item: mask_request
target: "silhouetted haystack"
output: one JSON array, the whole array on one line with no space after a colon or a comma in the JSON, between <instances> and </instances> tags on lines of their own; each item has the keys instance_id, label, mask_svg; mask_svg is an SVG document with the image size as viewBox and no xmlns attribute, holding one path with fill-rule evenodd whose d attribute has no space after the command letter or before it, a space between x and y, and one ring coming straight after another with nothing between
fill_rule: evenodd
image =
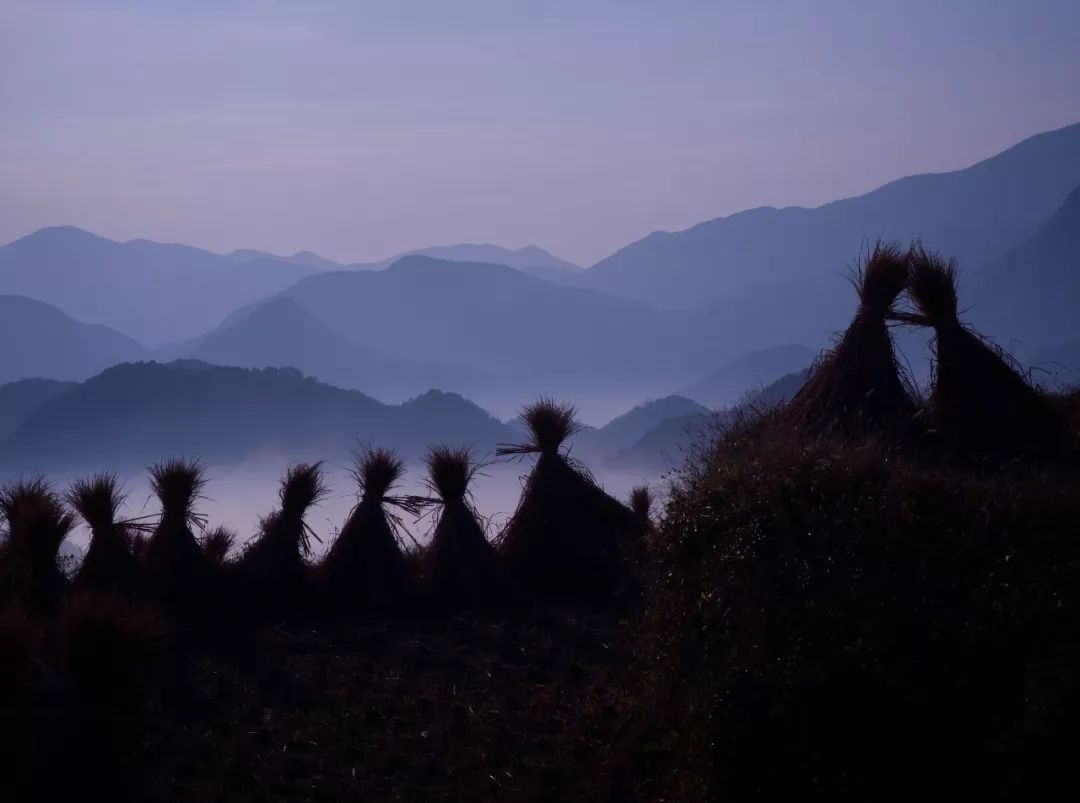
<instances>
[{"instance_id":1,"label":"silhouetted haystack","mask_svg":"<svg viewBox=\"0 0 1080 803\"><path fill-rule=\"evenodd\" d=\"M213 586L214 576L210 562L197 540L192 527L203 529L204 521L193 508L205 485L204 467L200 462L181 459L171 459L150 467L151 485L162 506L159 523L141 551L145 565L143 574L147 594L172 612L184 618L200 618L208 612L207 607L216 590Z\"/></svg>"},{"instance_id":2,"label":"silhouetted haystack","mask_svg":"<svg viewBox=\"0 0 1080 803\"><path fill-rule=\"evenodd\" d=\"M61 501L43 478L12 482L0 490L0 514L6 523L4 542L0 546L0 602L21 604L31 611L42 612L54 611L59 605L66 585L66 579L58 563L59 548L74 524L73 517L65 509Z\"/></svg>"},{"instance_id":3,"label":"silhouetted haystack","mask_svg":"<svg viewBox=\"0 0 1080 803\"><path fill-rule=\"evenodd\" d=\"M336 610L352 611L370 608L386 608L400 600L408 587L408 566L396 533L402 524L396 515L387 512L386 505L395 506L413 514L419 512L418 506L408 497L391 496L390 492L404 473L404 464L390 451L383 449L367 449L356 456L352 473L359 489L359 499L322 564L322 580Z\"/></svg>"},{"instance_id":4,"label":"silhouetted haystack","mask_svg":"<svg viewBox=\"0 0 1080 803\"><path fill-rule=\"evenodd\" d=\"M624 548L642 534L641 524L630 509L604 492L584 468L558 450L576 429L574 408L548 399L543 399L523 409L522 415L533 437L526 443L498 448L499 456L540 455L537 463L527 480L519 506L499 537L497 547L508 570L531 591L551 593L609 592L617 583L623 569Z\"/></svg>"},{"instance_id":5,"label":"silhouetted haystack","mask_svg":"<svg viewBox=\"0 0 1080 803\"><path fill-rule=\"evenodd\" d=\"M304 606L308 600L309 585L307 556L311 553L310 537L316 537L304 520L308 509L324 497L327 491L323 481L321 463L299 463L289 467L282 481L280 492L280 509L265 517L260 524L260 534L246 548L237 562L235 576L236 591L243 608L262 617L270 617L284 615Z\"/></svg>"},{"instance_id":6,"label":"silhouetted haystack","mask_svg":"<svg viewBox=\"0 0 1080 803\"><path fill-rule=\"evenodd\" d=\"M934 412L944 432L962 451L1003 456L1047 456L1061 449L1064 430L1059 416L1049 401L1027 382L1005 353L983 339L959 320L956 262L944 260L920 247L913 252L910 271L909 292L922 316L922 322L934 328L937 364L931 399Z\"/></svg>"},{"instance_id":7,"label":"silhouetted haystack","mask_svg":"<svg viewBox=\"0 0 1080 803\"><path fill-rule=\"evenodd\" d=\"M201 548L211 563L217 570L222 571L228 568L231 551L237 540L236 532L227 527L220 525L207 531L199 540Z\"/></svg>"},{"instance_id":8,"label":"silhouetted haystack","mask_svg":"<svg viewBox=\"0 0 1080 803\"><path fill-rule=\"evenodd\" d=\"M858 270L854 279L860 302L856 316L835 348L820 360L812 370L809 378L782 413L785 418L812 432L869 430L899 433L908 428L916 411L901 367L895 355L887 321L892 311L892 306L907 284L909 256L896 245L879 242L863 265Z\"/></svg>"},{"instance_id":9,"label":"silhouetted haystack","mask_svg":"<svg viewBox=\"0 0 1080 803\"><path fill-rule=\"evenodd\" d=\"M425 591L443 605L474 605L492 601L501 595L502 587L496 553L486 537L468 497L468 486L478 469L469 449L457 449L440 445L430 449L425 461L428 471L427 486L439 498L432 502L440 506L432 540L421 556L421 573Z\"/></svg>"},{"instance_id":10,"label":"silhouetted haystack","mask_svg":"<svg viewBox=\"0 0 1080 803\"><path fill-rule=\"evenodd\" d=\"M632 488L630 495L630 508L638 518L639 522L646 531L653 530L652 513L654 502L652 490L646 483Z\"/></svg>"},{"instance_id":11,"label":"silhouetted haystack","mask_svg":"<svg viewBox=\"0 0 1080 803\"><path fill-rule=\"evenodd\" d=\"M89 546L75 579L76 586L83 589L129 596L135 592L138 578L138 569L131 545L132 529L128 523L117 521L117 514L125 498L115 474L104 472L87 479L76 481L66 494L67 503L84 519L91 530Z\"/></svg>"}]
</instances>

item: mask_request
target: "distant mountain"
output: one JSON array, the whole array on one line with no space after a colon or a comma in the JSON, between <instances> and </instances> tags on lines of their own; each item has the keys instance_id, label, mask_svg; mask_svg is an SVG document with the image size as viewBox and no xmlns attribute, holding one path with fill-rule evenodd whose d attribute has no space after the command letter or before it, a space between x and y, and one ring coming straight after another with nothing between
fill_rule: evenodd
<instances>
[{"instance_id":1,"label":"distant mountain","mask_svg":"<svg viewBox=\"0 0 1080 803\"><path fill-rule=\"evenodd\" d=\"M554 284L499 265L437 260L417 255L401 259L385 270L328 272L306 277L282 294L352 342L378 348L387 355L408 360L466 367L483 383L517 387L526 396L600 383L613 388L663 377L687 377L707 343L693 344L675 333L681 322L644 304L597 291Z\"/></svg>"},{"instance_id":2,"label":"distant mountain","mask_svg":"<svg viewBox=\"0 0 1080 803\"><path fill-rule=\"evenodd\" d=\"M26 378L44 378L66 380L84 379L115 363L140 358L146 353L141 345L127 336L104 326L87 324L76 321L54 306L22 296L0 295L0 384Z\"/></svg>"},{"instance_id":3,"label":"distant mountain","mask_svg":"<svg viewBox=\"0 0 1080 803\"><path fill-rule=\"evenodd\" d=\"M681 465L695 445L721 434L726 426L743 415L757 415L791 399L805 383L810 369L804 370L781 377L763 388L746 394L737 404L713 414L689 413L664 419L641 436L635 443L616 452L605 461L609 466L622 467L634 466L662 470L674 469Z\"/></svg>"},{"instance_id":4,"label":"distant mountain","mask_svg":"<svg viewBox=\"0 0 1080 803\"><path fill-rule=\"evenodd\" d=\"M282 256L255 249L236 249L225 256L230 259L236 261L271 260L287 262L319 270L340 270L346 266L309 251L301 251L289 256Z\"/></svg>"},{"instance_id":5,"label":"distant mountain","mask_svg":"<svg viewBox=\"0 0 1080 803\"><path fill-rule=\"evenodd\" d=\"M48 379L31 378L0 385L0 439L6 437L18 428L31 414L45 403L76 386L76 382L66 382Z\"/></svg>"},{"instance_id":6,"label":"distant mountain","mask_svg":"<svg viewBox=\"0 0 1080 803\"><path fill-rule=\"evenodd\" d=\"M656 232L606 258L585 272L583 281L591 287L667 306L694 306L739 299L753 288L832 275L850 265L855 255L878 238L909 240L921 237L928 245L974 266L992 258L1033 232L1080 182L1080 128L1079 124L1030 138L996 156L959 171L904 177L867 194L813 208L759 208L705 222L679 233ZM799 304L799 294L777 299L780 309ZM804 291L801 302L812 306L820 294L808 298Z\"/></svg>"},{"instance_id":7,"label":"distant mountain","mask_svg":"<svg viewBox=\"0 0 1080 803\"><path fill-rule=\"evenodd\" d=\"M575 438L575 447L588 455L607 454L632 446L657 426L674 419L683 419L708 416L711 411L695 401L678 395L672 395L643 403L599 428L584 431Z\"/></svg>"},{"instance_id":8,"label":"distant mountain","mask_svg":"<svg viewBox=\"0 0 1080 803\"><path fill-rule=\"evenodd\" d=\"M448 262L467 262L503 265L552 281L573 283L582 270L580 266L559 258L536 246L528 246L518 249L509 249L491 244L465 244L429 247L406 252L376 263L357 263L349 267L357 269L382 270L406 256L425 256Z\"/></svg>"},{"instance_id":9,"label":"distant mountain","mask_svg":"<svg viewBox=\"0 0 1080 803\"><path fill-rule=\"evenodd\" d=\"M813 350L800 345L783 345L751 352L731 361L702 379L681 390L680 394L693 399L711 408L716 408L732 404L750 392L761 389L780 377L800 370L810 365L818 353Z\"/></svg>"},{"instance_id":10,"label":"distant mountain","mask_svg":"<svg viewBox=\"0 0 1080 803\"><path fill-rule=\"evenodd\" d=\"M1061 207L1031 238L976 271L963 271L961 285L961 306L971 308L966 317L982 331L1007 346L1013 340L1023 342L1027 349L1037 349L1080 337L1080 183Z\"/></svg>"},{"instance_id":11,"label":"distant mountain","mask_svg":"<svg viewBox=\"0 0 1080 803\"><path fill-rule=\"evenodd\" d=\"M342 390L305 377L293 369L252 370L211 366L191 360L171 363L126 363L112 368L44 403L0 443L0 461L23 472L56 467L94 468L142 466L163 456L188 455L224 463L261 456L297 457L306 456L342 461L359 441L388 446L411 458L417 456L434 440L492 447L512 434L508 427L459 397L434 392L404 405L385 405L357 391Z\"/></svg>"},{"instance_id":12,"label":"distant mountain","mask_svg":"<svg viewBox=\"0 0 1080 803\"><path fill-rule=\"evenodd\" d=\"M811 370L807 368L800 371L786 375L744 398L735 409L740 410L754 410L764 412L792 399L806 383Z\"/></svg>"},{"instance_id":13,"label":"distant mountain","mask_svg":"<svg viewBox=\"0 0 1080 803\"><path fill-rule=\"evenodd\" d=\"M193 342L170 349L172 355L192 358L216 365L256 368L273 367L292 367L323 382L345 388L356 388L383 398L397 398L413 395L435 384L462 381L465 375L447 368L384 356L356 344L326 325L288 298L276 297L249 310L247 314L220 327Z\"/></svg>"},{"instance_id":14,"label":"distant mountain","mask_svg":"<svg viewBox=\"0 0 1080 803\"><path fill-rule=\"evenodd\" d=\"M153 346L203 333L237 308L282 290L312 272L315 268L276 259L237 260L188 246L137 240L120 243L71 227L45 228L0 248L0 292L28 296L55 305L80 320L109 325Z\"/></svg>"},{"instance_id":15,"label":"distant mountain","mask_svg":"<svg viewBox=\"0 0 1080 803\"><path fill-rule=\"evenodd\" d=\"M616 452L605 460L606 465L613 467L636 467L664 471L676 468L684 462L691 448L711 431L718 419L714 415L688 414L663 420L639 438L637 442Z\"/></svg>"}]
</instances>

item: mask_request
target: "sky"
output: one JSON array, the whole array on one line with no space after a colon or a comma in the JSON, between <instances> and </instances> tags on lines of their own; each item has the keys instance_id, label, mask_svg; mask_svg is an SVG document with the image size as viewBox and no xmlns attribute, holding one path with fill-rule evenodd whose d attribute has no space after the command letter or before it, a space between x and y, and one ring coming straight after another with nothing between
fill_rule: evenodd
<instances>
[{"instance_id":1,"label":"sky","mask_svg":"<svg viewBox=\"0 0 1080 803\"><path fill-rule=\"evenodd\" d=\"M305 248L344 262L377 260L411 248L459 242L492 242L512 247L535 244L586 266L654 230L678 230L708 219L759 205L813 205L866 191L905 174L962 168L1035 133L1080 121L1080 4L1074 0L569 0L287 1L2 0L0 17L0 241L5 242L47 225L72 224L115 239L144 237L226 251L243 247L288 254Z\"/></svg>"}]
</instances>

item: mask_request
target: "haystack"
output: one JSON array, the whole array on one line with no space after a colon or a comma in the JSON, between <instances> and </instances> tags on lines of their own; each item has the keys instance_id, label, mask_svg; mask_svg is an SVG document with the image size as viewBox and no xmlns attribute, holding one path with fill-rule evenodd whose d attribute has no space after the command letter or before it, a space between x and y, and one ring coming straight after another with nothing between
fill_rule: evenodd
<instances>
[{"instance_id":1,"label":"haystack","mask_svg":"<svg viewBox=\"0 0 1080 803\"><path fill-rule=\"evenodd\" d=\"M652 517L652 509L654 505L654 499L652 490L646 483L632 488L629 499L629 507L637 517L640 525L644 531L651 532L654 528Z\"/></svg>"},{"instance_id":2,"label":"haystack","mask_svg":"<svg viewBox=\"0 0 1080 803\"><path fill-rule=\"evenodd\" d=\"M316 537L304 519L308 509L324 497L327 491L323 481L321 463L299 463L289 467L282 481L279 495L281 508L261 520L258 537L247 546L237 562L235 574L235 588L241 608L264 618L286 615L303 608L308 602L309 583L307 558L311 552L310 538Z\"/></svg>"},{"instance_id":3,"label":"haystack","mask_svg":"<svg viewBox=\"0 0 1080 803\"><path fill-rule=\"evenodd\" d=\"M642 526L630 509L604 492L584 467L559 451L576 429L574 408L548 399L542 399L523 410L522 415L532 435L528 443L500 447L496 453L501 456L539 455L538 461L527 481L518 508L498 538L497 547L508 570L531 591L541 593L608 593L616 586L624 570L625 548L641 535Z\"/></svg>"},{"instance_id":4,"label":"haystack","mask_svg":"<svg viewBox=\"0 0 1080 803\"><path fill-rule=\"evenodd\" d=\"M475 605L492 601L501 595L502 587L496 553L486 537L475 510L470 501L468 487L479 468L468 449L457 449L440 445L430 449L425 461L429 476L426 481L429 490L438 497L431 502L439 507L433 538L421 557L421 575L425 590L443 605Z\"/></svg>"},{"instance_id":5,"label":"haystack","mask_svg":"<svg viewBox=\"0 0 1080 803\"><path fill-rule=\"evenodd\" d=\"M868 430L897 434L909 428L916 410L905 375L895 355L887 321L892 312L892 306L907 284L909 256L896 245L879 242L854 277L860 304L854 319L836 346L814 366L806 383L781 414L809 432Z\"/></svg>"},{"instance_id":6,"label":"haystack","mask_svg":"<svg viewBox=\"0 0 1080 803\"><path fill-rule=\"evenodd\" d=\"M230 557L231 552L237 540L237 536L233 529L220 525L206 531L199 540L201 548L211 563L217 570L222 571L229 567Z\"/></svg>"},{"instance_id":7,"label":"haystack","mask_svg":"<svg viewBox=\"0 0 1080 803\"><path fill-rule=\"evenodd\" d=\"M117 514L125 499L116 474L104 472L87 479L76 481L65 495L70 507L80 514L92 531L88 548L75 580L76 587L87 590L130 596L135 593L138 577L138 568L131 544L133 534L130 522L117 521Z\"/></svg>"},{"instance_id":8,"label":"haystack","mask_svg":"<svg viewBox=\"0 0 1080 803\"><path fill-rule=\"evenodd\" d=\"M211 563L197 541L193 528L204 529L205 520L193 509L205 485L205 468L201 462L181 459L171 459L150 467L151 486L162 506L160 521L141 551L144 562L143 577L147 594L171 611L184 617L200 617L206 614L214 589Z\"/></svg>"},{"instance_id":9,"label":"haystack","mask_svg":"<svg viewBox=\"0 0 1080 803\"><path fill-rule=\"evenodd\" d=\"M410 497L393 496L389 494L404 473L404 464L390 451L383 449L367 449L356 455L352 475L359 487L359 501L353 508L321 567L322 581L335 609L347 611L375 608L385 609L401 599L408 587L408 568L398 535L403 525L398 517L386 509L392 505L415 515L420 509Z\"/></svg>"},{"instance_id":10,"label":"haystack","mask_svg":"<svg viewBox=\"0 0 1080 803\"><path fill-rule=\"evenodd\" d=\"M65 510L61 501L43 478L12 482L0 490L0 515L6 523L3 542L0 546L0 603L20 604L34 612L50 612L59 607L66 584L66 579L58 563L58 555L61 544L73 526L74 518Z\"/></svg>"},{"instance_id":11,"label":"haystack","mask_svg":"<svg viewBox=\"0 0 1080 803\"><path fill-rule=\"evenodd\" d=\"M1062 448L1065 429L1060 415L1049 401L1024 378L1009 356L960 321L958 309L958 276L956 264L919 247L913 251L910 270L909 292L922 317L921 322L934 328L936 369L931 397L933 411L945 435L964 452L1010 457L1023 455L1048 456Z\"/></svg>"}]
</instances>

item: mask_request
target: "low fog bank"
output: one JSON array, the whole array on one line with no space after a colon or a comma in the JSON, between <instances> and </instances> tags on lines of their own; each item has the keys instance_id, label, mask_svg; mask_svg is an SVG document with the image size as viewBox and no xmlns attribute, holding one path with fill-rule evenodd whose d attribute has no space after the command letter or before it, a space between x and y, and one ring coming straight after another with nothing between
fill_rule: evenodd
<instances>
[{"instance_id":1,"label":"low fog bank","mask_svg":"<svg viewBox=\"0 0 1080 803\"><path fill-rule=\"evenodd\" d=\"M198 512L206 515L210 526L225 525L236 531L241 545L256 533L260 517L272 512L278 504L279 481L289 461L254 463L231 467L208 466L205 498L197 507ZM471 486L477 511L488 521L488 537L496 535L517 506L524 480L532 466L532 460L514 463L498 462L485 467ZM322 542L311 541L315 554L319 555L328 547L356 501L356 485L345 465L327 465L326 476L331 493L308 515L308 523ZM657 473L649 474L646 470L603 469L594 469L594 477L608 493L625 502L632 487L643 482L656 485L662 480ZM131 518L145 516L156 517L160 509L144 473L122 476L128 503L121 515ZM423 485L423 467L419 462L410 464L399 494L428 494ZM406 529L421 544L428 540L432 524L430 515L419 520L404 514ZM85 526L79 526L65 542L64 553L79 557L86 545L89 535ZM75 477L69 474L55 473L48 476L55 489L64 490Z\"/></svg>"}]
</instances>

